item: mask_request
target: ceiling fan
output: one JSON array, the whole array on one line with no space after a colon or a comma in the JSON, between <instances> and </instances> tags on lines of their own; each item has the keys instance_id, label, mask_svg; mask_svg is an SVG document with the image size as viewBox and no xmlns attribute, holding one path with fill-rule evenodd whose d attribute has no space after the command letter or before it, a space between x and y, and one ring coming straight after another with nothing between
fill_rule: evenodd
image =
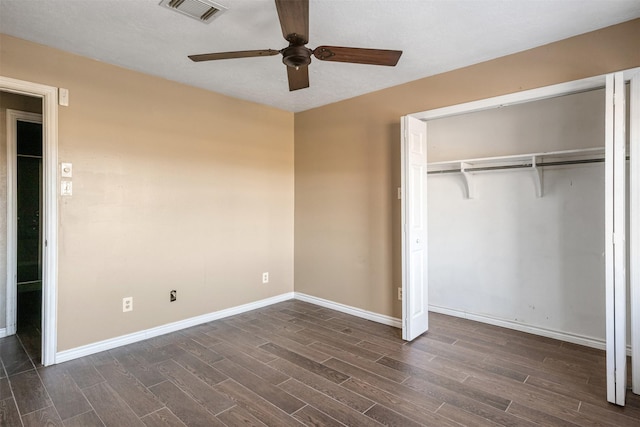
<instances>
[{"instance_id":1,"label":"ceiling fan","mask_svg":"<svg viewBox=\"0 0 640 427\"><path fill-rule=\"evenodd\" d=\"M320 60L375 65L395 66L403 51L330 46L320 46L312 50L306 47L308 40L309 18L309 0L275 0L278 15L284 38L289 42L289 46L279 50L270 49L226 52L192 55L188 56L193 62L227 59L277 55L282 54L284 63L287 67L289 90L293 91L309 87L308 66L311 62L311 55Z\"/></svg>"}]
</instances>

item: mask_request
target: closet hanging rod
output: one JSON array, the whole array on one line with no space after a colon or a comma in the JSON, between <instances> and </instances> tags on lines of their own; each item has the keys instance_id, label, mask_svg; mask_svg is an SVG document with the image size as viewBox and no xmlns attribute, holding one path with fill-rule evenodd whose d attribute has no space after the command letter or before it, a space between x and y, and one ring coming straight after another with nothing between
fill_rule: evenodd
<instances>
[{"instance_id":1,"label":"closet hanging rod","mask_svg":"<svg viewBox=\"0 0 640 427\"><path fill-rule=\"evenodd\" d=\"M605 161L605 158L595 158L593 159L582 159L559 161L540 162L535 164L536 167L557 166L596 163L601 163ZM500 170L519 169L532 168L532 162L513 165L491 166L481 167L471 167L463 169L466 172L478 172ZM428 171L427 174L437 174L458 173L462 172L460 168L456 169L450 169L444 170ZM629 160L629 156L626 156L626 160Z\"/></svg>"}]
</instances>

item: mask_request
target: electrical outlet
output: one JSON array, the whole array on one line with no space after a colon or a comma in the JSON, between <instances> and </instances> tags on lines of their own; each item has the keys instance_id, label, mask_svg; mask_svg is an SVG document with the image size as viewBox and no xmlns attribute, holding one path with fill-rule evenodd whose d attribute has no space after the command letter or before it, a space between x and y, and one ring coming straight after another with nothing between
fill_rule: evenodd
<instances>
[{"instance_id":1,"label":"electrical outlet","mask_svg":"<svg viewBox=\"0 0 640 427\"><path fill-rule=\"evenodd\" d=\"M402 301L402 287L398 287L397 290L398 300Z\"/></svg>"},{"instance_id":2,"label":"electrical outlet","mask_svg":"<svg viewBox=\"0 0 640 427\"><path fill-rule=\"evenodd\" d=\"M175 290L171 290L170 293L170 302L173 302L177 300L177 291Z\"/></svg>"},{"instance_id":3,"label":"electrical outlet","mask_svg":"<svg viewBox=\"0 0 640 427\"><path fill-rule=\"evenodd\" d=\"M124 297L122 301L122 311L124 312L128 312L133 310L133 297Z\"/></svg>"},{"instance_id":4,"label":"electrical outlet","mask_svg":"<svg viewBox=\"0 0 640 427\"><path fill-rule=\"evenodd\" d=\"M269 274L268 272L264 272L262 275L262 283L265 284L269 282Z\"/></svg>"}]
</instances>

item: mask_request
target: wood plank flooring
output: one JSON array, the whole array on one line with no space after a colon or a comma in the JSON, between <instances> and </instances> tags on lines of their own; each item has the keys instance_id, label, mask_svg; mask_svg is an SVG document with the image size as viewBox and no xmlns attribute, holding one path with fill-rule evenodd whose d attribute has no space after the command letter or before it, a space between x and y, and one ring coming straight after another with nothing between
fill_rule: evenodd
<instances>
[{"instance_id":1,"label":"wood plank flooring","mask_svg":"<svg viewBox=\"0 0 640 427\"><path fill-rule=\"evenodd\" d=\"M16 336L0 339L0 426L249 426L374 426L379 425L402 426L640 426L640 397L628 392L625 409L606 403L605 355L601 351L457 318L431 313L429 332L410 343L402 342L399 330L303 302L292 300L47 368L30 358L23 342Z\"/></svg>"}]
</instances>

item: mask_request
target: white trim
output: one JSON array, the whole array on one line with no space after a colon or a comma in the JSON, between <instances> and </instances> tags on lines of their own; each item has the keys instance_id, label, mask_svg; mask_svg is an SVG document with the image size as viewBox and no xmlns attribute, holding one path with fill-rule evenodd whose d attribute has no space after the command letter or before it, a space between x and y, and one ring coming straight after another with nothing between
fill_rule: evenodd
<instances>
[{"instance_id":1,"label":"white trim","mask_svg":"<svg viewBox=\"0 0 640 427\"><path fill-rule=\"evenodd\" d=\"M598 89L604 87L606 75L601 75L582 79L513 93L455 105L409 114L413 117L422 120L429 120L474 112L545 99ZM623 71L625 81L629 80L632 76L640 71L640 67Z\"/></svg>"},{"instance_id":2,"label":"white trim","mask_svg":"<svg viewBox=\"0 0 640 427\"><path fill-rule=\"evenodd\" d=\"M295 298L293 292L289 292L283 294L257 301L186 319L121 336L78 347L56 353L56 363L60 363L130 344L205 323L257 309Z\"/></svg>"},{"instance_id":3,"label":"white trim","mask_svg":"<svg viewBox=\"0 0 640 427\"><path fill-rule=\"evenodd\" d=\"M627 323L626 302L627 288L626 269L627 265L626 248L626 222L627 218L626 195L627 168L626 163L626 131L625 120L626 116L625 101L625 84L622 71L614 74L614 138L613 157L614 177L613 181L614 189L614 257L615 339L615 350L616 405L625 406L627 371L627 360L626 356L627 336L626 329Z\"/></svg>"},{"instance_id":4,"label":"white trim","mask_svg":"<svg viewBox=\"0 0 640 427\"><path fill-rule=\"evenodd\" d=\"M615 310L614 261L614 246L613 242L614 222L613 147L614 135L613 137L614 96L613 75L608 75L606 79L605 104L605 227L605 295L606 325L606 348L607 398L609 402L615 403L615 319L614 314Z\"/></svg>"},{"instance_id":5,"label":"white trim","mask_svg":"<svg viewBox=\"0 0 640 427\"><path fill-rule=\"evenodd\" d=\"M640 74L640 67L636 67L638 68L634 68L622 71L624 82L629 81L635 77L637 78Z\"/></svg>"},{"instance_id":6,"label":"white trim","mask_svg":"<svg viewBox=\"0 0 640 427\"><path fill-rule=\"evenodd\" d=\"M17 125L17 121L21 121L42 124L42 118L41 114L10 109L6 109L7 148L7 166L6 175L7 195L6 199L7 207L6 263L6 336L16 334L17 320L17 254L15 249L17 245Z\"/></svg>"},{"instance_id":7,"label":"white trim","mask_svg":"<svg viewBox=\"0 0 640 427\"><path fill-rule=\"evenodd\" d=\"M429 311L479 322L514 330L533 334L589 347L601 350L605 350L606 344L604 340L593 337L569 333L557 330L543 328L482 314L477 314L459 310L433 305L429 305ZM629 347L627 351L630 355L632 349Z\"/></svg>"},{"instance_id":8,"label":"white trim","mask_svg":"<svg viewBox=\"0 0 640 427\"><path fill-rule=\"evenodd\" d=\"M338 311L344 313L382 324L398 328L402 327L401 319L376 313L351 306L346 305L328 300L302 293L295 292L295 299Z\"/></svg>"},{"instance_id":9,"label":"white trim","mask_svg":"<svg viewBox=\"0 0 640 427\"><path fill-rule=\"evenodd\" d=\"M402 330L402 339L406 340L408 324L407 314L408 312L406 305L407 299L407 277L408 271L407 258L409 254L406 247L407 236L406 221L408 205L407 200L410 196L407 190L407 183L410 179L407 161L407 149L406 136L408 120L410 116L400 116L400 155L401 181L400 186L402 193L402 197L400 201L401 209L400 223L401 245L401 299L400 297L402 310L400 322L400 326Z\"/></svg>"},{"instance_id":10,"label":"white trim","mask_svg":"<svg viewBox=\"0 0 640 427\"><path fill-rule=\"evenodd\" d=\"M44 138L43 167L44 183L43 190L44 205L43 238L46 244L43 250L43 317L42 364L46 366L56 363L55 356L57 349L57 297L58 263L58 200L57 196L58 182L58 88L47 86L43 98L43 134Z\"/></svg>"},{"instance_id":11,"label":"white trim","mask_svg":"<svg viewBox=\"0 0 640 427\"><path fill-rule=\"evenodd\" d=\"M630 76L631 83L630 92L630 119L629 123L630 137L630 176L629 180L630 206L629 216L630 220L629 238L630 242L630 263L629 268L630 294L631 336L632 356L631 360L632 384L633 393L640 394L640 72L636 72L634 76Z\"/></svg>"},{"instance_id":12,"label":"white trim","mask_svg":"<svg viewBox=\"0 0 640 427\"><path fill-rule=\"evenodd\" d=\"M130 344L216 320L243 313L292 299L298 300L334 310L378 323L394 327L401 328L401 319L376 313L298 292L289 292L277 296L199 316L98 342L60 352L56 356L56 363L60 363ZM463 311L433 305L429 305L429 311L493 325L519 331L547 337L602 350L605 350L605 342L601 339L542 328L485 315L476 314ZM632 354L629 347L627 353ZM0 338L3 332L0 328Z\"/></svg>"},{"instance_id":13,"label":"white trim","mask_svg":"<svg viewBox=\"0 0 640 427\"><path fill-rule=\"evenodd\" d=\"M14 181L17 161L17 156L14 142L14 120L11 120L9 116L11 110L7 110L6 125L6 191L6 275L5 288L6 299L5 303L6 317L6 321L5 326L7 335L12 335L16 333L17 308L16 267L16 234L17 226L14 197L16 185Z\"/></svg>"},{"instance_id":14,"label":"white trim","mask_svg":"<svg viewBox=\"0 0 640 427\"><path fill-rule=\"evenodd\" d=\"M597 89L605 86L605 77L604 75L533 89L484 99L411 114L412 117L422 120L429 120L474 112L544 99Z\"/></svg>"},{"instance_id":15,"label":"white trim","mask_svg":"<svg viewBox=\"0 0 640 427\"><path fill-rule=\"evenodd\" d=\"M621 406L625 405L626 381L626 288L627 284L625 271L626 267L626 216L625 199L626 185L625 104L625 90L622 72L606 75L605 106L605 289L606 333L607 401Z\"/></svg>"},{"instance_id":16,"label":"white trim","mask_svg":"<svg viewBox=\"0 0 640 427\"><path fill-rule=\"evenodd\" d=\"M0 338L3 338L9 335L8 333L7 335L7 329L5 328L0 328Z\"/></svg>"},{"instance_id":17,"label":"white trim","mask_svg":"<svg viewBox=\"0 0 640 427\"><path fill-rule=\"evenodd\" d=\"M43 250L43 307L42 364L46 366L56 363L55 358L57 347L57 272L58 262L57 258L58 238L57 181L58 141L58 89L54 87L0 76L0 90L30 96L40 97L43 101L43 177L44 181L43 190L44 207L43 240L46 244Z\"/></svg>"}]
</instances>

